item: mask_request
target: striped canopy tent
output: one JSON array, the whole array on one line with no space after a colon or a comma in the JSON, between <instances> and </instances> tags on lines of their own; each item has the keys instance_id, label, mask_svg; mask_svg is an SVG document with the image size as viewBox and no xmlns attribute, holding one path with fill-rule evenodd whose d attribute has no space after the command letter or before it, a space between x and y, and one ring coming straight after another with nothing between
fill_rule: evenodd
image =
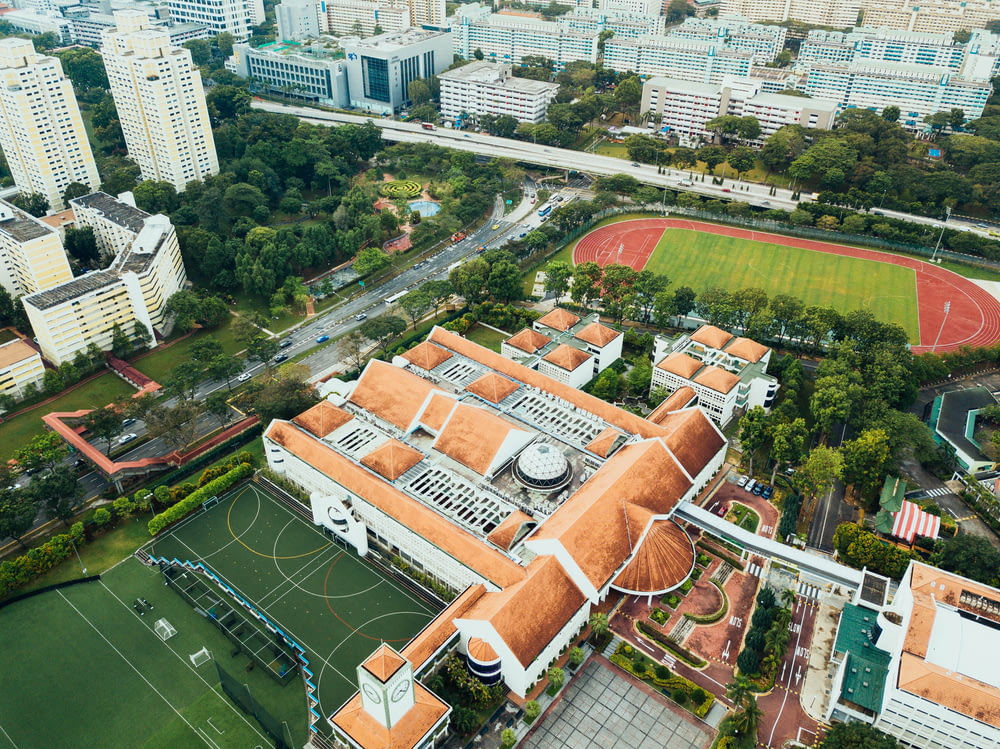
<instances>
[{"instance_id":1,"label":"striped canopy tent","mask_svg":"<svg viewBox=\"0 0 1000 749\"><path fill-rule=\"evenodd\" d=\"M894 520L891 535L904 540L911 545L917 535L933 539L937 538L940 527L940 517L923 511L916 503L903 500L901 511L893 513Z\"/></svg>"}]
</instances>

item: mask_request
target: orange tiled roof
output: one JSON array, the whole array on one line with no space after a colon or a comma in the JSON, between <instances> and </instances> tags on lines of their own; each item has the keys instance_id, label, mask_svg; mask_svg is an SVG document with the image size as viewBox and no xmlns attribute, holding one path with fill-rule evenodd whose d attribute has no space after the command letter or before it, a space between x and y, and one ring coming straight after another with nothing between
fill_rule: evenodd
<instances>
[{"instance_id":1,"label":"orange tiled roof","mask_svg":"<svg viewBox=\"0 0 1000 749\"><path fill-rule=\"evenodd\" d=\"M463 403L459 403L448 419L434 444L434 448L482 475L487 475L492 467L498 453L509 437L521 436L526 443L532 436L527 432L516 427L501 417L485 409Z\"/></svg>"},{"instance_id":2,"label":"orange tiled roof","mask_svg":"<svg viewBox=\"0 0 1000 749\"><path fill-rule=\"evenodd\" d=\"M714 365L708 365L694 379L695 382L723 394L728 393L739 383L740 378L734 374Z\"/></svg>"},{"instance_id":3,"label":"orange tiled roof","mask_svg":"<svg viewBox=\"0 0 1000 749\"><path fill-rule=\"evenodd\" d=\"M631 553L639 532L630 528L624 507L629 503L644 508L657 515L667 515L691 485L678 463L659 440L652 439L624 446L613 456L543 524L535 532L533 539L550 539L560 541L596 589L600 589L612 576Z\"/></svg>"},{"instance_id":4,"label":"orange tiled roof","mask_svg":"<svg viewBox=\"0 0 1000 749\"><path fill-rule=\"evenodd\" d=\"M512 543L525 523L535 522L533 518L520 510L515 510L506 517L487 537L488 540L497 546L506 550L510 549Z\"/></svg>"},{"instance_id":5,"label":"orange tiled roof","mask_svg":"<svg viewBox=\"0 0 1000 749\"><path fill-rule=\"evenodd\" d=\"M560 331L567 331L580 321L580 317L562 308L557 307L537 320L538 324Z\"/></svg>"},{"instance_id":6,"label":"orange tiled roof","mask_svg":"<svg viewBox=\"0 0 1000 749\"><path fill-rule=\"evenodd\" d=\"M362 664L367 671L384 683L388 681L405 663L404 659L389 646L384 643Z\"/></svg>"},{"instance_id":7,"label":"orange tiled roof","mask_svg":"<svg viewBox=\"0 0 1000 749\"><path fill-rule=\"evenodd\" d=\"M692 477L696 477L726 443L725 438L701 409L688 409L669 414L661 422L669 432L661 439Z\"/></svg>"},{"instance_id":8,"label":"orange tiled roof","mask_svg":"<svg viewBox=\"0 0 1000 749\"><path fill-rule=\"evenodd\" d=\"M436 326L430 333L431 340L453 351L483 364L489 368L563 399L582 409L627 432L646 437L652 437L664 434L665 430L641 417L624 410L511 360L456 334Z\"/></svg>"},{"instance_id":9,"label":"orange tiled roof","mask_svg":"<svg viewBox=\"0 0 1000 749\"><path fill-rule=\"evenodd\" d=\"M696 392L690 387L685 385L680 387L658 405L646 418L653 423L660 424L665 420L668 414L681 409L689 405L696 396Z\"/></svg>"},{"instance_id":10,"label":"orange tiled roof","mask_svg":"<svg viewBox=\"0 0 1000 749\"><path fill-rule=\"evenodd\" d=\"M334 405L328 401L324 400L293 418L292 421L306 429L317 437L324 437L352 419L353 415Z\"/></svg>"},{"instance_id":11,"label":"orange tiled roof","mask_svg":"<svg viewBox=\"0 0 1000 749\"><path fill-rule=\"evenodd\" d=\"M419 422L435 432L439 432L457 402L455 399L441 392L442 393L433 393L424 410L419 417Z\"/></svg>"},{"instance_id":12,"label":"orange tiled roof","mask_svg":"<svg viewBox=\"0 0 1000 749\"><path fill-rule=\"evenodd\" d=\"M424 456L417 450L395 439L390 439L362 458L360 462L388 480L393 481L422 460Z\"/></svg>"},{"instance_id":13,"label":"orange tiled roof","mask_svg":"<svg viewBox=\"0 0 1000 749\"><path fill-rule=\"evenodd\" d=\"M335 727L347 735L365 749L410 749L419 745L451 708L432 693L418 681L414 681L415 705L402 716L391 728L387 729L364 709L361 696L358 692L330 718Z\"/></svg>"},{"instance_id":14,"label":"orange tiled roof","mask_svg":"<svg viewBox=\"0 0 1000 749\"><path fill-rule=\"evenodd\" d=\"M586 598L567 575L559 561L553 556L537 556L528 567L526 580L496 593L488 593L462 618L489 622L507 645L521 664L526 667L530 664L573 615L586 603Z\"/></svg>"},{"instance_id":15,"label":"orange tiled roof","mask_svg":"<svg viewBox=\"0 0 1000 749\"><path fill-rule=\"evenodd\" d=\"M425 370L431 370L451 357L451 353L425 340L413 348L401 355L413 364Z\"/></svg>"},{"instance_id":16,"label":"orange tiled roof","mask_svg":"<svg viewBox=\"0 0 1000 749\"><path fill-rule=\"evenodd\" d=\"M691 340L715 349L722 349L733 337L733 335L713 325L703 325L694 332L691 336Z\"/></svg>"},{"instance_id":17,"label":"orange tiled roof","mask_svg":"<svg viewBox=\"0 0 1000 749\"><path fill-rule=\"evenodd\" d=\"M372 359L362 374L350 397L350 401L362 408L404 430L408 429L423 405L428 393L442 390L424 379L413 373L387 363Z\"/></svg>"},{"instance_id":18,"label":"orange tiled roof","mask_svg":"<svg viewBox=\"0 0 1000 749\"><path fill-rule=\"evenodd\" d=\"M574 337L585 342L602 348L610 343L623 334L595 321L589 324L575 334Z\"/></svg>"},{"instance_id":19,"label":"orange tiled roof","mask_svg":"<svg viewBox=\"0 0 1000 749\"><path fill-rule=\"evenodd\" d=\"M16 340L0 347L0 368L4 368L38 355L38 351L33 348L22 340Z\"/></svg>"},{"instance_id":20,"label":"orange tiled roof","mask_svg":"<svg viewBox=\"0 0 1000 749\"><path fill-rule=\"evenodd\" d=\"M551 339L543 334L531 328L525 328L506 340L505 343L528 354L533 354L552 341Z\"/></svg>"},{"instance_id":21,"label":"orange tiled roof","mask_svg":"<svg viewBox=\"0 0 1000 749\"><path fill-rule=\"evenodd\" d=\"M502 587L513 584L525 577L523 568L501 553L488 547L472 534L445 520L434 511L400 491L288 422L274 420L265 432L269 438L335 480L350 491L359 496L483 577Z\"/></svg>"},{"instance_id":22,"label":"orange tiled roof","mask_svg":"<svg viewBox=\"0 0 1000 749\"><path fill-rule=\"evenodd\" d=\"M471 586L455 599L403 648L401 654L412 663L415 672L419 671L427 660L431 658L457 631L453 621L463 616L468 610L487 591L482 583Z\"/></svg>"},{"instance_id":23,"label":"orange tiled roof","mask_svg":"<svg viewBox=\"0 0 1000 749\"><path fill-rule=\"evenodd\" d=\"M544 356L543 359L567 371L574 371L583 364L591 359L591 355L567 344L561 344Z\"/></svg>"},{"instance_id":24,"label":"orange tiled roof","mask_svg":"<svg viewBox=\"0 0 1000 749\"><path fill-rule=\"evenodd\" d=\"M624 439L626 436L616 429L608 427L599 434L585 447L588 451L605 458L610 454L616 442L620 439Z\"/></svg>"},{"instance_id":25,"label":"orange tiled roof","mask_svg":"<svg viewBox=\"0 0 1000 749\"><path fill-rule=\"evenodd\" d=\"M518 389L521 385L496 373L489 373L469 384L465 389L477 395L494 404L500 403L505 398Z\"/></svg>"},{"instance_id":26,"label":"orange tiled roof","mask_svg":"<svg viewBox=\"0 0 1000 749\"><path fill-rule=\"evenodd\" d=\"M743 337L733 339L725 349L726 353L752 363L758 362L765 356L770 348L751 339Z\"/></svg>"},{"instance_id":27,"label":"orange tiled roof","mask_svg":"<svg viewBox=\"0 0 1000 749\"><path fill-rule=\"evenodd\" d=\"M689 379L703 366L701 362L685 354L678 352L674 352L667 356L656 365L658 368L684 378Z\"/></svg>"},{"instance_id":28,"label":"orange tiled roof","mask_svg":"<svg viewBox=\"0 0 1000 749\"><path fill-rule=\"evenodd\" d=\"M657 594L665 592L681 584L692 573L695 557L695 551L691 539L683 529L672 520L656 520L631 560L613 583L616 588L638 594L649 593Z\"/></svg>"},{"instance_id":29,"label":"orange tiled roof","mask_svg":"<svg viewBox=\"0 0 1000 749\"><path fill-rule=\"evenodd\" d=\"M467 648L468 655L473 659L481 663L487 664L499 660L499 656L490 644L479 638L471 638L468 643Z\"/></svg>"}]
</instances>

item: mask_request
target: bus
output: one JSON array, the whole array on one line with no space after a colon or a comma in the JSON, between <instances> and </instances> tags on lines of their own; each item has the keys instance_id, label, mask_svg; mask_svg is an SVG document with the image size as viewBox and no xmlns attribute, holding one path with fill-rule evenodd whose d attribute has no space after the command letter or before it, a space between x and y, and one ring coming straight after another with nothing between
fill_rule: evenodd
<instances>
[{"instance_id":1,"label":"bus","mask_svg":"<svg viewBox=\"0 0 1000 749\"><path fill-rule=\"evenodd\" d=\"M388 306L396 302L408 293L409 289L403 289L403 290L386 298L384 303Z\"/></svg>"},{"instance_id":2,"label":"bus","mask_svg":"<svg viewBox=\"0 0 1000 749\"><path fill-rule=\"evenodd\" d=\"M550 204L548 204L537 210L538 216L543 217L547 216L552 210L553 206Z\"/></svg>"},{"instance_id":3,"label":"bus","mask_svg":"<svg viewBox=\"0 0 1000 749\"><path fill-rule=\"evenodd\" d=\"M421 122L421 127L426 130L436 130L436 126L432 123L428 122Z\"/></svg>"}]
</instances>

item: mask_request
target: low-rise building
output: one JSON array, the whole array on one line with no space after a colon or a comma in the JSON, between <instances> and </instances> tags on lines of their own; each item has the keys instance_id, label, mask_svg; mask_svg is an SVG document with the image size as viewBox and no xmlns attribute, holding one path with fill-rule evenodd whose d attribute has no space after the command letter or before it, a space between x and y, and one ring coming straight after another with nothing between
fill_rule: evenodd
<instances>
[{"instance_id":1,"label":"low-rise building","mask_svg":"<svg viewBox=\"0 0 1000 749\"><path fill-rule=\"evenodd\" d=\"M833 687L826 719L868 722L914 749L975 749L1000 745L1000 675L991 656L1000 648L1000 590L912 560L889 604L890 581L867 573L853 601L845 606L837 628L831 664Z\"/></svg>"},{"instance_id":2,"label":"low-rise building","mask_svg":"<svg viewBox=\"0 0 1000 749\"><path fill-rule=\"evenodd\" d=\"M311 45L283 41L269 43L256 48L246 44L234 44L232 56L226 61L226 68L235 74L245 78L252 78L256 85L272 92L337 107L347 107L349 102L346 62L339 50L329 50L322 42Z\"/></svg>"},{"instance_id":3,"label":"low-rise building","mask_svg":"<svg viewBox=\"0 0 1000 749\"><path fill-rule=\"evenodd\" d=\"M579 388L586 384L621 357L624 339L624 334L600 323L598 313L592 313L584 318L557 307L534 322L531 328L525 328L501 343L501 355L527 367L535 369L560 382Z\"/></svg>"},{"instance_id":4,"label":"low-rise building","mask_svg":"<svg viewBox=\"0 0 1000 749\"><path fill-rule=\"evenodd\" d=\"M72 273L58 231L6 201L0 201L0 283L11 296L16 297L53 287L72 279Z\"/></svg>"},{"instance_id":5,"label":"low-rise building","mask_svg":"<svg viewBox=\"0 0 1000 749\"><path fill-rule=\"evenodd\" d=\"M984 453L982 446L975 439L977 415L984 408L997 405L997 400L988 388L981 386L946 392L936 397L932 405L930 425L938 442L948 446L962 470L971 474L994 469L998 463Z\"/></svg>"},{"instance_id":6,"label":"low-rise building","mask_svg":"<svg viewBox=\"0 0 1000 749\"><path fill-rule=\"evenodd\" d=\"M769 411L779 387L777 379L766 373L772 349L748 338L735 336L712 325L703 325L690 335L682 335L673 339L657 337L653 358L654 364L650 389L665 389L669 395L689 388L697 398L696 403L716 422L724 426L735 416L759 405ZM695 402L693 398L688 397L684 404Z\"/></svg>"},{"instance_id":7,"label":"low-rise building","mask_svg":"<svg viewBox=\"0 0 1000 749\"><path fill-rule=\"evenodd\" d=\"M402 31L388 33L363 39L357 38L344 38L340 42L346 56L350 106L368 111L386 114L397 112L410 102L408 88L410 82L442 73L450 66L452 59L452 41L451 32L416 28L409 28Z\"/></svg>"},{"instance_id":8,"label":"low-rise building","mask_svg":"<svg viewBox=\"0 0 1000 749\"><path fill-rule=\"evenodd\" d=\"M54 33L61 44L71 44L74 40L74 32L71 20L63 17L54 12L42 12L24 9L25 10L12 10L3 14L3 20L10 25L14 32L36 35L47 33Z\"/></svg>"},{"instance_id":9,"label":"low-rise building","mask_svg":"<svg viewBox=\"0 0 1000 749\"><path fill-rule=\"evenodd\" d=\"M45 368L41 356L36 350L19 338L0 344L0 395L4 395L19 399L25 395L25 391L31 384L40 387L44 379Z\"/></svg>"},{"instance_id":10,"label":"low-rise building","mask_svg":"<svg viewBox=\"0 0 1000 749\"><path fill-rule=\"evenodd\" d=\"M150 342L157 333L167 334L172 326L166 311L167 299L186 285L186 275L175 231L168 218L162 215L152 216L136 208L127 192L116 199L104 193L94 193L71 201L78 225L92 227L100 247L115 254L112 264L104 270L89 272L54 287L23 297L24 306L45 359L57 365L69 360L92 343L105 350L110 349L115 328L132 337L139 328Z\"/></svg>"},{"instance_id":11,"label":"low-rise building","mask_svg":"<svg viewBox=\"0 0 1000 749\"><path fill-rule=\"evenodd\" d=\"M440 104L442 116L452 119L458 118L464 113L479 115L512 116L520 122L538 123L545 118L547 108L554 99L559 88L558 84L530 79L513 77L511 65L482 61L476 61L439 75L440 85Z\"/></svg>"}]
</instances>

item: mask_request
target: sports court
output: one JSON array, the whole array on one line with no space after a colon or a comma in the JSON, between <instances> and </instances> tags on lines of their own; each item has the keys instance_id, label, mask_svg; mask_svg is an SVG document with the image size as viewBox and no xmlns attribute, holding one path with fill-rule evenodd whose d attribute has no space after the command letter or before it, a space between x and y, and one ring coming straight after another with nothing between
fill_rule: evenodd
<instances>
[{"instance_id":1,"label":"sports court","mask_svg":"<svg viewBox=\"0 0 1000 749\"><path fill-rule=\"evenodd\" d=\"M732 290L753 286L765 289L770 295L789 294L800 298L808 305L826 305L843 312L867 308L880 319L897 323L907 331L916 353L951 350L963 345L984 346L1000 341L1000 302L974 282L928 262L889 253L685 219L645 218L620 221L601 226L580 238L572 251L573 263L593 261L601 265L619 263L668 275L673 285L687 285L698 291L714 285Z\"/></svg>"},{"instance_id":2,"label":"sports court","mask_svg":"<svg viewBox=\"0 0 1000 749\"><path fill-rule=\"evenodd\" d=\"M203 564L304 649L317 690L319 715L326 717L356 691L356 666L383 641L400 649L437 614L437 609L367 562L337 544L301 516L252 482L221 498L218 504L189 518L144 548L151 556Z\"/></svg>"}]
</instances>

